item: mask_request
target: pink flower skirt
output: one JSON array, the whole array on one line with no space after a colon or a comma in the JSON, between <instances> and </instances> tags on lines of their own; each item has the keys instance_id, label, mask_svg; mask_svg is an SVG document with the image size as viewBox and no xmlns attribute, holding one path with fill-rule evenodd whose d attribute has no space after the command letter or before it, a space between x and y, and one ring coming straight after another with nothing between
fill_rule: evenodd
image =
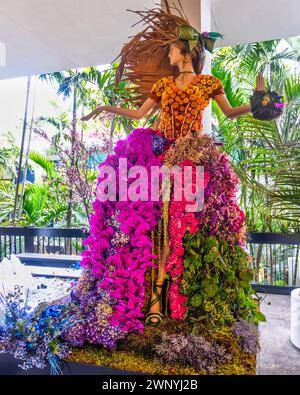
<instances>
[{"instance_id":1,"label":"pink flower skirt","mask_svg":"<svg viewBox=\"0 0 300 395\"><path fill-rule=\"evenodd\" d=\"M169 277L169 285L166 297L167 312L173 320L184 320L187 315L187 299L179 290L184 270L183 260L186 252L182 242L186 232L194 233L200 230L208 236L214 235L233 244L246 245L245 235L244 212L238 207L236 196L239 180L230 165L228 156L207 136L193 136L174 141L165 140L156 129L136 129L125 139L118 142L113 154L108 156L104 162L100 164L97 189L90 219L91 226L89 237L83 242L88 248L82 252L83 275L73 287L70 297L70 301L78 313L78 324L72 326L66 336L68 340L77 345L87 342L113 347L130 332L142 332L144 327L144 315L142 311L146 301L147 288L152 286L146 278L146 273L157 271L161 250L164 244L169 243L170 254L164 268ZM162 176L153 177L153 170L163 167L170 169L176 168L182 178L182 183L175 184L175 175L170 176L169 200L163 201L161 192L154 200L152 192L154 183L158 182L161 191ZM191 209L191 194L195 194L200 184L202 203L200 210ZM106 200L102 198L112 185L115 187L106 194L112 199ZM202 169L201 178L198 178L198 168ZM101 200L97 191L101 184ZM184 172L186 168L190 169L187 178ZM137 177L138 171L142 181Z\"/></svg>"}]
</instances>

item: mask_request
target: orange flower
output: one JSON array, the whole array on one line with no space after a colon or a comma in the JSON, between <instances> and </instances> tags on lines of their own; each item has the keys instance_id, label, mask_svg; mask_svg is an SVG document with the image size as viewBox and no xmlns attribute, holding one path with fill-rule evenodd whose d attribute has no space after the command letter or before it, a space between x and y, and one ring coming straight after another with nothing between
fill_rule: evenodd
<instances>
[{"instance_id":1,"label":"orange flower","mask_svg":"<svg viewBox=\"0 0 300 395\"><path fill-rule=\"evenodd\" d=\"M200 82L205 85L207 81L205 80L207 79L201 79L201 81Z\"/></svg>"},{"instance_id":2,"label":"orange flower","mask_svg":"<svg viewBox=\"0 0 300 395\"><path fill-rule=\"evenodd\" d=\"M189 102L189 98L185 97L187 98L184 98L183 103L187 104Z\"/></svg>"},{"instance_id":3,"label":"orange flower","mask_svg":"<svg viewBox=\"0 0 300 395\"><path fill-rule=\"evenodd\" d=\"M197 103L193 101L191 104L192 109L193 108L196 108L197 107Z\"/></svg>"},{"instance_id":4,"label":"orange flower","mask_svg":"<svg viewBox=\"0 0 300 395\"><path fill-rule=\"evenodd\" d=\"M212 83L211 79L210 78L207 82L208 85L211 85Z\"/></svg>"},{"instance_id":5,"label":"orange flower","mask_svg":"<svg viewBox=\"0 0 300 395\"><path fill-rule=\"evenodd\" d=\"M190 100L195 101L196 99L196 98L195 94L193 94L190 96Z\"/></svg>"},{"instance_id":6,"label":"orange flower","mask_svg":"<svg viewBox=\"0 0 300 395\"><path fill-rule=\"evenodd\" d=\"M218 84L217 83L213 83L212 86L213 91L214 90L218 88Z\"/></svg>"},{"instance_id":7,"label":"orange flower","mask_svg":"<svg viewBox=\"0 0 300 395\"><path fill-rule=\"evenodd\" d=\"M197 114L197 110L196 109L192 109L191 112L192 115L196 115ZM198 107L198 106L197 105L197 107Z\"/></svg>"},{"instance_id":8,"label":"orange flower","mask_svg":"<svg viewBox=\"0 0 300 395\"><path fill-rule=\"evenodd\" d=\"M177 103L176 101L173 105L174 110L175 109L179 107L178 101Z\"/></svg>"},{"instance_id":9,"label":"orange flower","mask_svg":"<svg viewBox=\"0 0 300 395\"><path fill-rule=\"evenodd\" d=\"M182 112L185 111L185 107L184 106L180 106L179 110Z\"/></svg>"},{"instance_id":10,"label":"orange flower","mask_svg":"<svg viewBox=\"0 0 300 395\"><path fill-rule=\"evenodd\" d=\"M206 89L207 93L210 94L212 93L212 88L210 87Z\"/></svg>"}]
</instances>

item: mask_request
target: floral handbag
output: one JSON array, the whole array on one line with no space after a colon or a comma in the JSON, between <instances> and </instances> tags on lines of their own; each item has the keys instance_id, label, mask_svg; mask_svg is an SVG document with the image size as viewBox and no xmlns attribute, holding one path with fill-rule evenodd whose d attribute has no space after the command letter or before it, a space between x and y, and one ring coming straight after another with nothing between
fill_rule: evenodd
<instances>
[{"instance_id":1,"label":"floral handbag","mask_svg":"<svg viewBox=\"0 0 300 395\"><path fill-rule=\"evenodd\" d=\"M282 110L284 106L283 97L279 95L275 91L265 90L255 90L250 98L251 110L254 118L261 120L268 120L266 121L272 120L278 117L282 114Z\"/></svg>"}]
</instances>

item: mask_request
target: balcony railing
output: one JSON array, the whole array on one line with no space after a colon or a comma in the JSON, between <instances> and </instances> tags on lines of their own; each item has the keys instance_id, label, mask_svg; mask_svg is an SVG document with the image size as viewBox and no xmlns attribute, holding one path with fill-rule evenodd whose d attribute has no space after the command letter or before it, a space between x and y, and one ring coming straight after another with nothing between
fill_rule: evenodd
<instances>
[{"instance_id":1,"label":"balcony railing","mask_svg":"<svg viewBox=\"0 0 300 395\"><path fill-rule=\"evenodd\" d=\"M255 274L253 285L256 290L261 292L284 293L289 293L294 287L300 287L300 234L256 233L248 233L248 249L253 258L252 266L254 270ZM12 254L30 253L53 254L79 255L85 247L81 242L90 234L79 229L40 228L28 227L0 227L0 262L4 257L8 257Z\"/></svg>"},{"instance_id":2,"label":"balcony railing","mask_svg":"<svg viewBox=\"0 0 300 395\"><path fill-rule=\"evenodd\" d=\"M300 234L259 233L249 233L248 247L250 252L254 259L252 264L255 271L254 283L256 290L263 292L282 293L288 293L296 287L300 287Z\"/></svg>"},{"instance_id":3,"label":"balcony railing","mask_svg":"<svg viewBox=\"0 0 300 395\"><path fill-rule=\"evenodd\" d=\"M0 227L0 260L12 254L29 253L57 254L76 255L80 255L81 251L86 248L82 245L82 240L88 237L89 233L78 229L66 228L62 229L56 228L45 228L23 227Z\"/></svg>"}]
</instances>

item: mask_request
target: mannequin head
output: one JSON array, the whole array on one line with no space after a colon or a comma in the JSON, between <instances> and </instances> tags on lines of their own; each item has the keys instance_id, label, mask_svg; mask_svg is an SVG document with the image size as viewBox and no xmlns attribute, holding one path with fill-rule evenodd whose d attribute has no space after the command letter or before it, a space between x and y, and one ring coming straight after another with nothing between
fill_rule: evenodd
<instances>
[{"instance_id":1,"label":"mannequin head","mask_svg":"<svg viewBox=\"0 0 300 395\"><path fill-rule=\"evenodd\" d=\"M170 65L173 66L178 67L185 61L191 64L192 62L191 54L189 53L185 53L184 55L183 47L179 44L175 43L177 44L170 44L170 47L168 56L170 61Z\"/></svg>"},{"instance_id":2,"label":"mannequin head","mask_svg":"<svg viewBox=\"0 0 300 395\"><path fill-rule=\"evenodd\" d=\"M171 66L176 67L182 69L190 69L192 65L192 68L196 74L201 73L204 65L205 59L205 51L200 43L190 53L188 42L184 40L180 40L176 42L171 44L170 45L169 51L168 55Z\"/></svg>"}]
</instances>

